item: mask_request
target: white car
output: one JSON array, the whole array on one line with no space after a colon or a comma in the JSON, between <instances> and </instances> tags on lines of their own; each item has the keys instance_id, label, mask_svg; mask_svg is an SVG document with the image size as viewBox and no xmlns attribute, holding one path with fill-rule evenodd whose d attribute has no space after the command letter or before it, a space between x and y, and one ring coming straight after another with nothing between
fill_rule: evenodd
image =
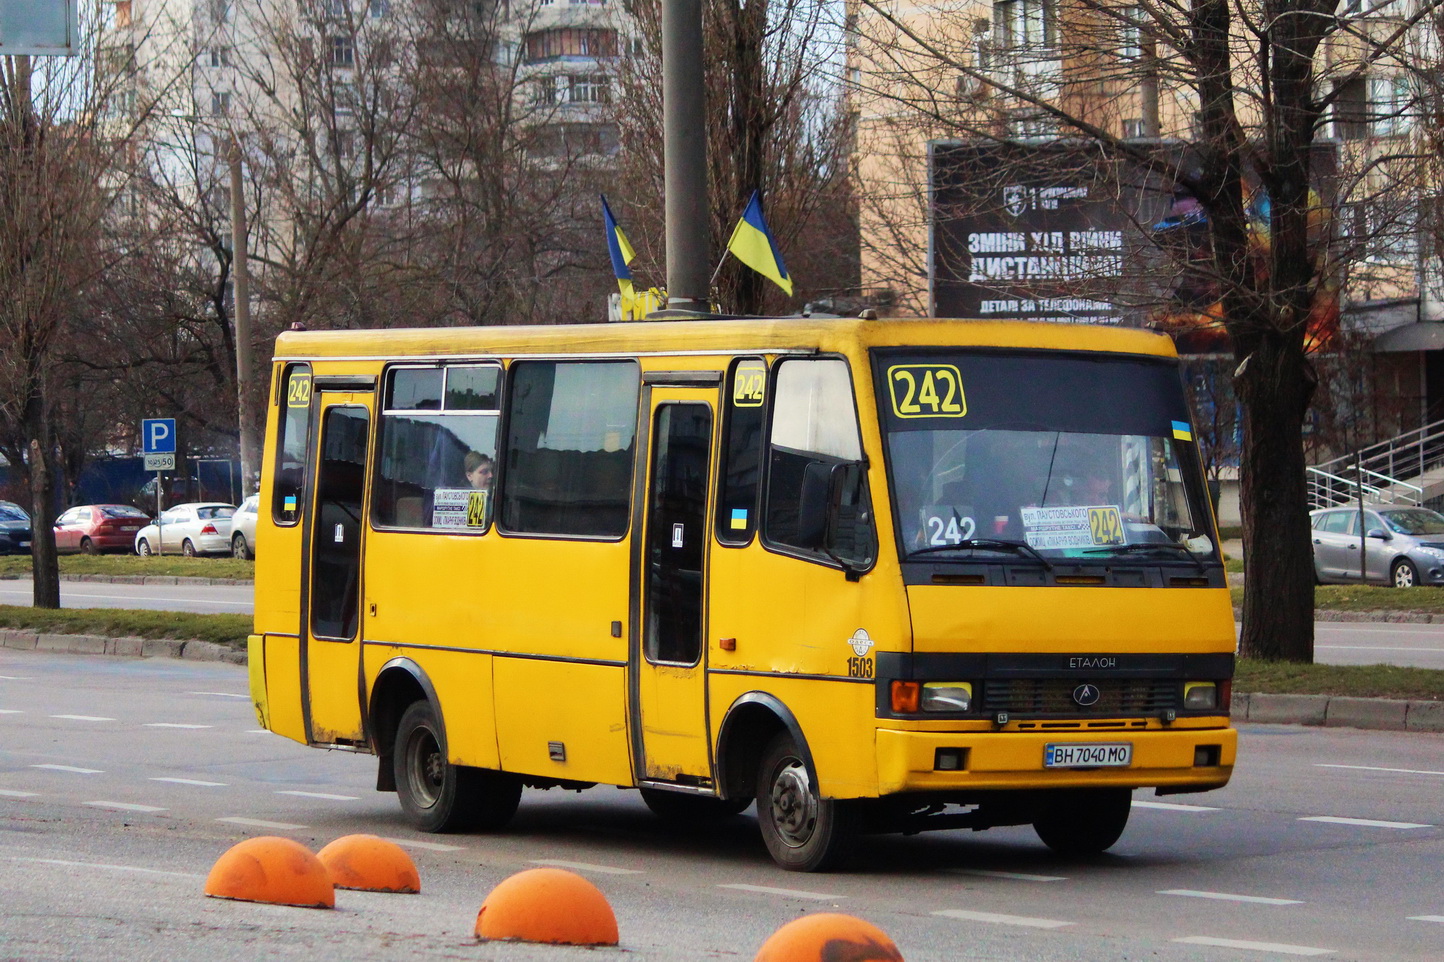
<instances>
[{"instance_id":1,"label":"white car","mask_svg":"<svg viewBox=\"0 0 1444 962\"><path fill-rule=\"evenodd\" d=\"M255 558L255 544L258 510L259 495L254 494L244 499L232 517L231 552L234 557L240 559L251 560Z\"/></svg>"},{"instance_id":2,"label":"white car","mask_svg":"<svg viewBox=\"0 0 1444 962\"><path fill-rule=\"evenodd\" d=\"M237 508L232 504L203 502L180 504L165 510L156 521L140 529L135 538L135 552L143 556L169 553L190 556L204 554L225 554L230 552L231 518Z\"/></svg>"}]
</instances>

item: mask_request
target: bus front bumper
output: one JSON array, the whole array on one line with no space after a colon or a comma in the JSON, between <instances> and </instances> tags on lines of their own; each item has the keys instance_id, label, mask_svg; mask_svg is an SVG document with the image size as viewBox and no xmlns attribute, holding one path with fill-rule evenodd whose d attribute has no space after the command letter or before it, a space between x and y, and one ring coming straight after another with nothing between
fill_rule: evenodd
<instances>
[{"instance_id":1,"label":"bus front bumper","mask_svg":"<svg viewBox=\"0 0 1444 962\"><path fill-rule=\"evenodd\" d=\"M948 732L881 729L877 730L879 795L913 792L1122 786L1170 788L1183 791L1221 788L1230 778L1236 754L1237 732L1220 719L1220 727L1165 730L1034 732ZM1127 743L1131 757L1126 766L1051 768L1044 766L1049 745L1117 746Z\"/></svg>"}]
</instances>

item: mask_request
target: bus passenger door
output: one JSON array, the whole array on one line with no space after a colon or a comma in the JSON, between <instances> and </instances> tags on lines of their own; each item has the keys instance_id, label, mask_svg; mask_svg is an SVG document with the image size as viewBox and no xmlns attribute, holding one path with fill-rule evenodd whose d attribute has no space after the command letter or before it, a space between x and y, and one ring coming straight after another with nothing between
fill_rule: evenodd
<instances>
[{"instance_id":1,"label":"bus passenger door","mask_svg":"<svg viewBox=\"0 0 1444 962\"><path fill-rule=\"evenodd\" d=\"M641 613L632 630L631 683L634 757L638 779L710 787L711 769L706 706L705 621L708 481L712 473L713 409L718 390L659 386L647 389L650 424L640 552L634 552L633 611Z\"/></svg>"},{"instance_id":2,"label":"bus passenger door","mask_svg":"<svg viewBox=\"0 0 1444 962\"><path fill-rule=\"evenodd\" d=\"M327 392L318 377L320 438L313 486L314 500L311 523L303 550L303 632L305 652L302 669L307 737L312 744L358 743L363 737L360 688L361 654L361 567L364 525L363 508L369 449L370 393Z\"/></svg>"}]
</instances>

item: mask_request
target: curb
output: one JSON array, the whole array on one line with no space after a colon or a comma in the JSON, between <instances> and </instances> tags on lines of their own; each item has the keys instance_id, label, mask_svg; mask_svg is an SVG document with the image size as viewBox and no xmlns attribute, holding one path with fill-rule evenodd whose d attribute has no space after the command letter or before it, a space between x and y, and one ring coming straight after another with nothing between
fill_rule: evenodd
<instances>
[{"instance_id":1,"label":"curb","mask_svg":"<svg viewBox=\"0 0 1444 962\"><path fill-rule=\"evenodd\" d=\"M206 586L254 586L254 579L235 579L183 576L130 575L74 574L62 574L59 581L108 583L119 584L180 584ZM28 580L32 576L28 574L0 574L0 580Z\"/></svg>"},{"instance_id":2,"label":"curb","mask_svg":"<svg viewBox=\"0 0 1444 962\"><path fill-rule=\"evenodd\" d=\"M198 640L152 639L38 632L12 629L0 629L0 647L21 650L130 657L167 657L203 661L217 661L240 665L247 664L247 653L219 643Z\"/></svg>"},{"instance_id":3,"label":"curb","mask_svg":"<svg viewBox=\"0 0 1444 962\"><path fill-rule=\"evenodd\" d=\"M1231 717L1235 721L1271 724L1296 724L1308 726L1444 733L1444 701L1407 700L1337 696L1264 693L1234 693L1232 701Z\"/></svg>"}]
</instances>

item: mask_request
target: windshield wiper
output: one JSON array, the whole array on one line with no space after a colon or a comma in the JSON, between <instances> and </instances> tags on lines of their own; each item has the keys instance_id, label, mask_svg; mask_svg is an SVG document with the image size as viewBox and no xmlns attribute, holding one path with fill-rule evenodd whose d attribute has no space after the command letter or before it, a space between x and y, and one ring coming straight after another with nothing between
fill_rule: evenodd
<instances>
[{"instance_id":1,"label":"windshield wiper","mask_svg":"<svg viewBox=\"0 0 1444 962\"><path fill-rule=\"evenodd\" d=\"M1160 541L1156 542L1141 542L1086 549L1092 552L1106 552L1129 553L1155 549L1182 551L1187 557L1201 572L1206 574L1208 569L1192 550L1185 545L1171 541Z\"/></svg>"},{"instance_id":2,"label":"windshield wiper","mask_svg":"<svg viewBox=\"0 0 1444 962\"><path fill-rule=\"evenodd\" d=\"M984 538L975 538L964 540L954 544L932 545L917 549L908 553L905 560L910 560L919 556L953 550L967 550L977 548L1011 551L1043 565L1045 569L1051 571L1053 567L1051 563L1026 542L1008 539Z\"/></svg>"}]
</instances>

